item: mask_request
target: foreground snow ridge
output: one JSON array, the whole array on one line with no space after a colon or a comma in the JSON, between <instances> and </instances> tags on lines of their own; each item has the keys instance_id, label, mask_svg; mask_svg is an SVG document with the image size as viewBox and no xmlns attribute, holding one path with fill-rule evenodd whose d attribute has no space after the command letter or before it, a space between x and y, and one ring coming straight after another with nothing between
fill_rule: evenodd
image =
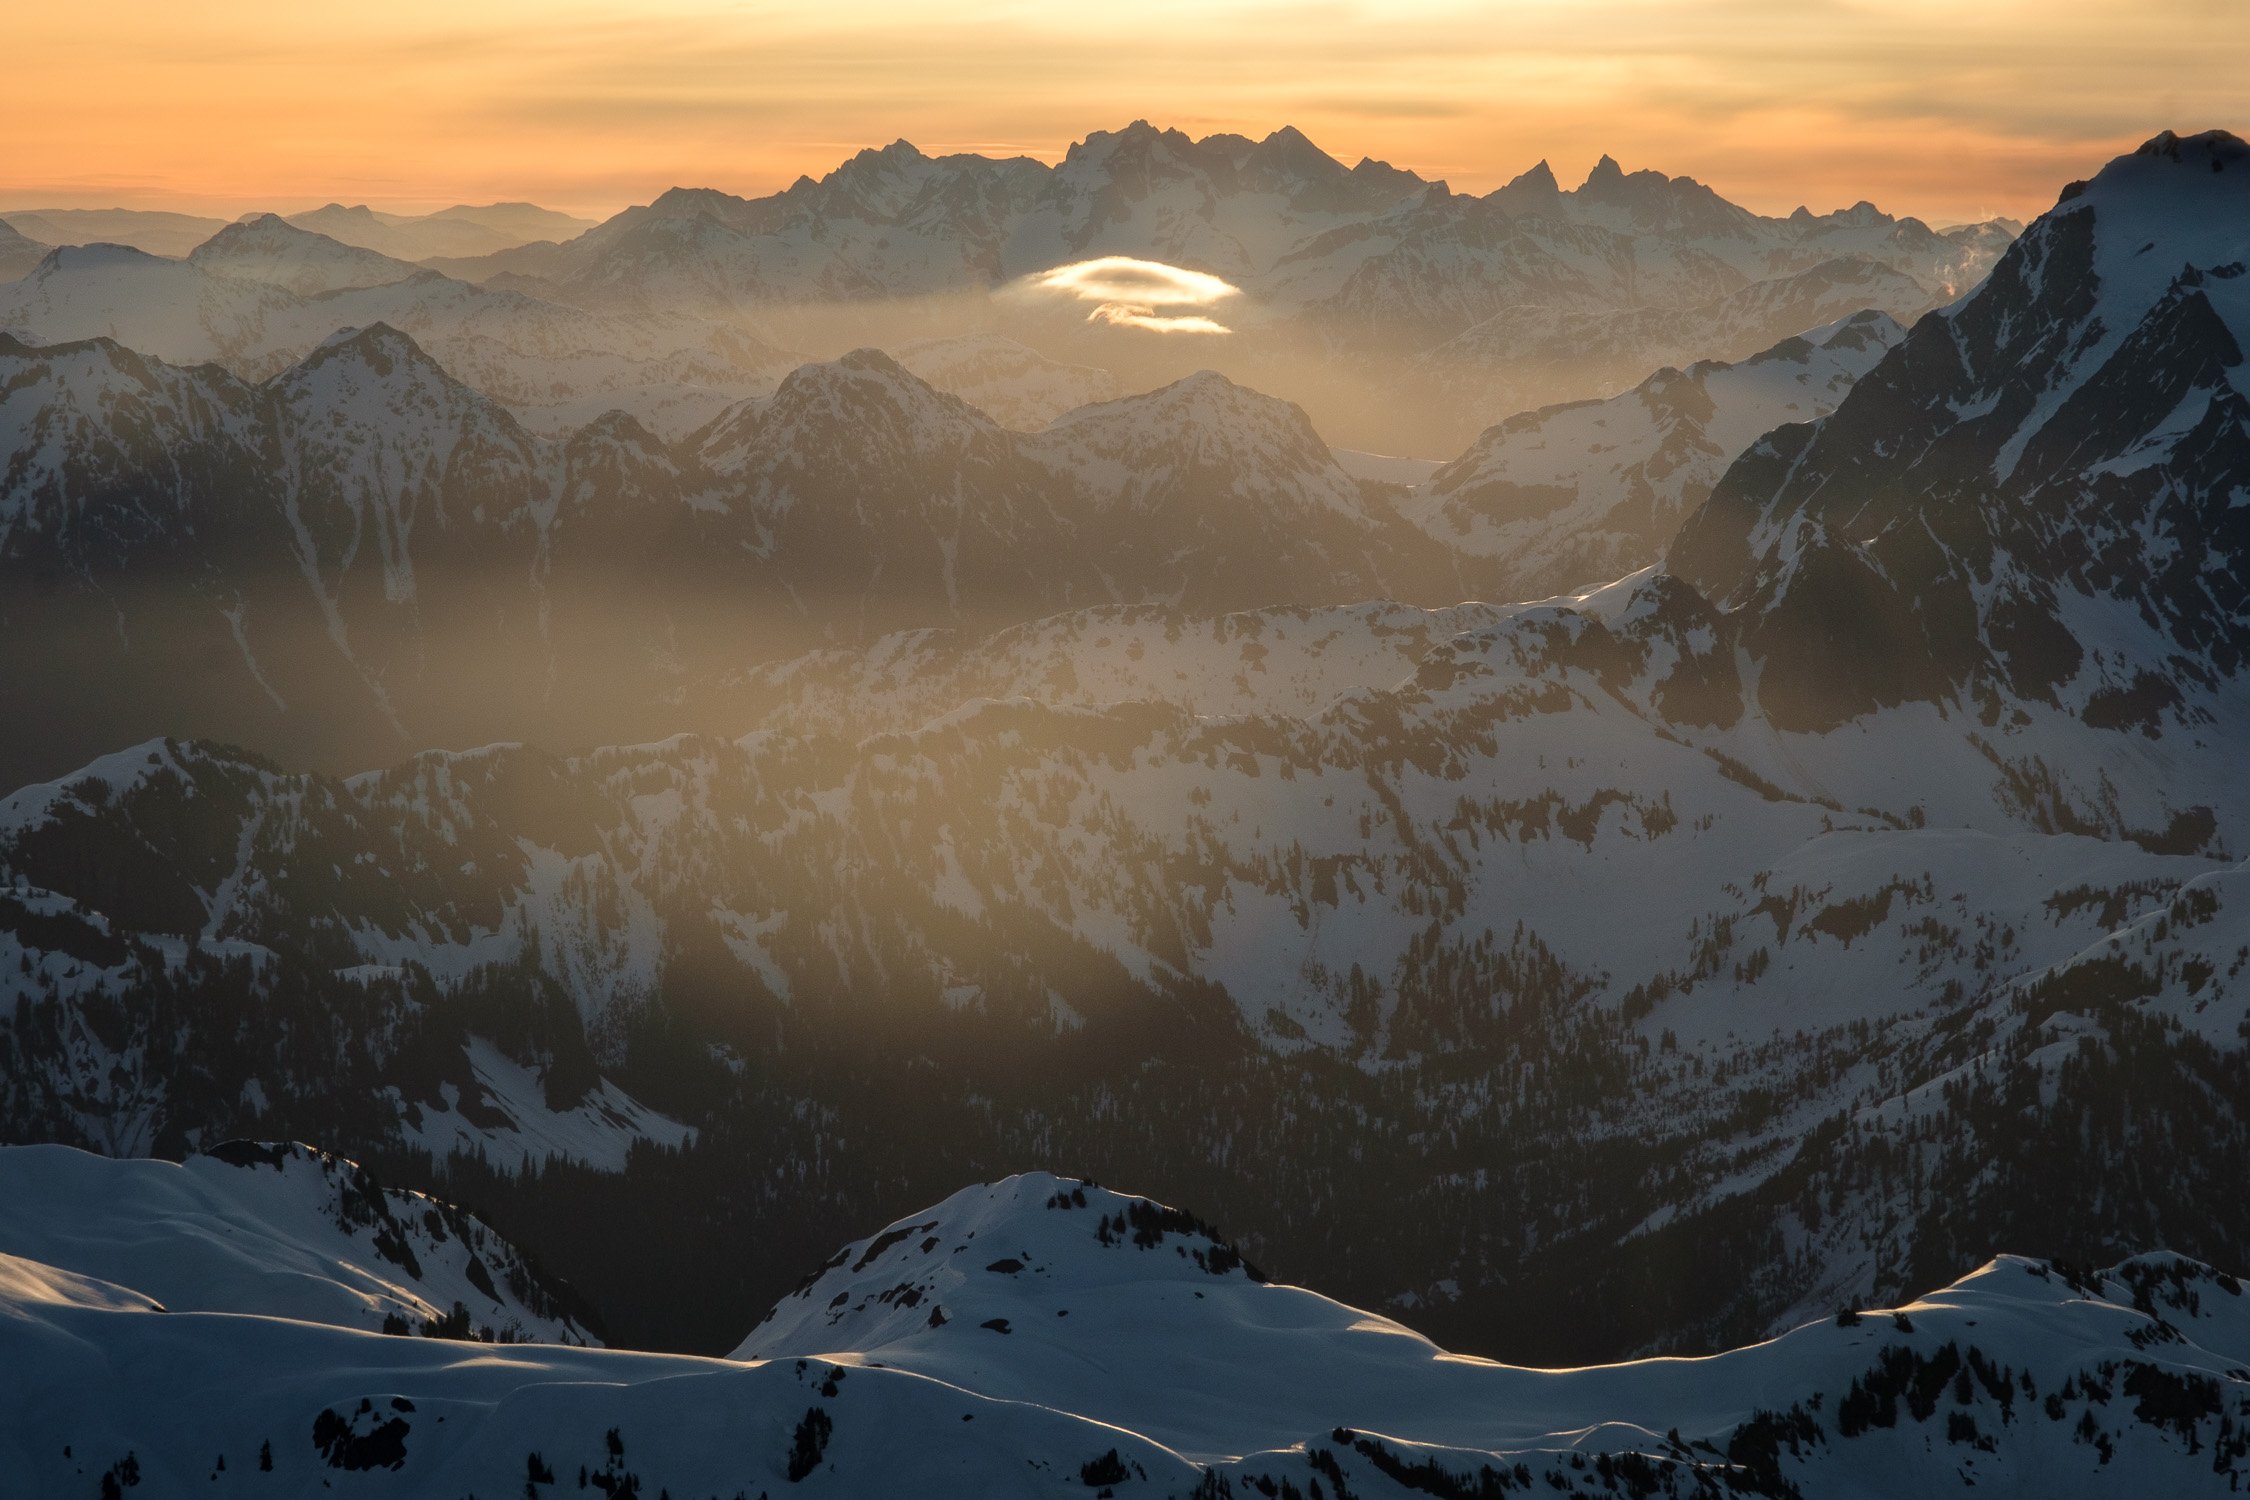
<instances>
[{"instance_id":1,"label":"foreground snow ridge","mask_svg":"<svg viewBox=\"0 0 2250 1500\"><path fill-rule=\"evenodd\" d=\"M1901 1309L1853 1311L1717 1357L1545 1371L1450 1355L1399 1324L1264 1278L1205 1223L1154 1201L1039 1172L971 1188L843 1249L764 1319L731 1360L380 1335L245 1307L255 1279L235 1273L204 1311L164 1311L160 1300L75 1263L93 1255L111 1275L158 1275L165 1236L205 1241L213 1226L191 1215L147 1215L131 1255L117 1252L113 1205L70 1193L113 1180L211 1203L210 1178L272 1167L308 1210L322 1159L296 1152L183 1168L13 1147L0 1153L0 1178L39 1188L43 1255L0 1255L0 1469L31 1493L481 1495L1060 1495L1223 1497L1860 1495L1967 1489L2062 1496L2118 1492L2232 1493L2250 1462L2250 1303L2235 1277L2162 1253L2094 1273L2010 1256ZM280 1243L283 1196L267 1194L266 1232Z\"/></svg>"}]
</instances>

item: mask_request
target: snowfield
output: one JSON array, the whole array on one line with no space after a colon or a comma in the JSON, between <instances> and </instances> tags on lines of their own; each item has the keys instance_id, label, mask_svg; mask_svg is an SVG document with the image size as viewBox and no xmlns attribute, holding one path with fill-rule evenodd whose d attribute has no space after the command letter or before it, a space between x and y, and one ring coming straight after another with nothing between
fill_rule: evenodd
<instances>
[{"instance_id":1,"label":"snowfield","mask_svg":"<svg viewBox=\"0 0 2250 1500\"><path fill-rule=\"evenodd\" d=\"M39 1494L146 1486L150 1493L506 1494L573 1491L576 1477L614 1494L1228 1495L1731 1494L1810 1497L1999 1489L2061 1496L2111 1494L2122 1480L2179 1494L2231 1493L2250 1461L2237 1436L2250 1412L2250 1310L2234 1277L2156 1254L2096 1274L2008 1257L1903 1307L1847 1312L1717 1357L1547 1372L1449 1355L1406 1328L1299 1288L1270 1285L1192 1215L1069 1179L1034 1173L962 1192L841 1251L727 1360L371 1335L243 1306L196 1312L195 1269L147 1263L123 1283L24 1256L0 1258L0 1462ZM187 1297L167 1314L131 1283L161 1269ZM66 1261L101 1260L58 1239ZM196 1234L170 1223L143 1238Z\"/></svg>"}]
</instances>

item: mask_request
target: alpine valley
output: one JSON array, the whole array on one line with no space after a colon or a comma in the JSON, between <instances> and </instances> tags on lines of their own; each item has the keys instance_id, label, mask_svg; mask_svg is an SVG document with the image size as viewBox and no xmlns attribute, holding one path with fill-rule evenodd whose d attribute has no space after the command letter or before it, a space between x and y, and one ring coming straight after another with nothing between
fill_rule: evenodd
<instances>
[{"instance_id":1,"label":"alpine valley","mask_svg":"<svg viewBox=\"0 0 2250 1500\"><path fill-rule=\"evenodd\" d=\"M409 219L342 207L80 245L60 213L1 234L0 1037L0 1494L1086 1495L1281 1497L2234 1493L2249 1474L2250 827L2250 144L2168 131L2065 188L2045 215L1938 230L1873 208L1761 218L1689 179L1602 165L1570 191L1543 165L1478 198L1372 160L1347 169L1294 131L1199 139L1137 123L1046 163L884 148L762 200L682 188L592 226L517 203Z\"/></svg>"}]
</instances>

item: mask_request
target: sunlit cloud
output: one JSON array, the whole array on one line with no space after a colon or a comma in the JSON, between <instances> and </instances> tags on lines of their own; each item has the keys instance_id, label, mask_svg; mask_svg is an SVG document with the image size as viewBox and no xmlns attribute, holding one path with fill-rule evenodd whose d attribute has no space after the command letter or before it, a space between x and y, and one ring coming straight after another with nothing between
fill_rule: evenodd
<instances>
[{"instance_id":1,"label":"sunlit cloud","mask_svg":"<svg viewBox=\"0 0 2250 1500\"><path fill-rule=\"evenodd\" d=\"M1027 278L1020 284L1027 294L1090 304L1087 320L1165 333L1226 334L1232 330L1203 311L1240 295L1240 289L1218 276L1152 261L1122 256L1107 256L1062 266Z\"/></svg>"}]
</instances>

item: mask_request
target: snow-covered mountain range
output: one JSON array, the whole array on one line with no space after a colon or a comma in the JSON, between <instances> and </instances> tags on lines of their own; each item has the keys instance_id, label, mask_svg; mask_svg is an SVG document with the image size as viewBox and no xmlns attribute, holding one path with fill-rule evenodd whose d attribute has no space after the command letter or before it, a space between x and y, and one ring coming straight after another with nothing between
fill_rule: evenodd
<instances>
[{"instance_id":1,"label":"snow-covered mountain range","mask_svg":"<svg viewBox=\"0 0 2250 1500\"><path fill-rule=\"evenodd\" d=\"M344 1494L834 1494L1364 1497L1510 1494L1816 1497L2001 1488L2062 1496L2112 1494L2122 1479L2183 1494L2232 1492L2244 1470L2246 1322L2238 1279L2171 1255L2144 1255L2098 1273L2010 1257L1895 1309L1849 1311L1717 1358L1545 1371L1450 1355L1398 1323L1263 1277L1191 1214L1067 1178L1030 1174L967 1190L840 1251L725 1360L520 1345L480 1348L367 1334L254 1306L163 1311L140 1285L29 1257L0 1258L0 1407L21 1418L0 1429L0 1464L41 1493L263 1493L277 1485Z\"/></svg>"},{"instance_id":2,"label":"snow-covered mountain range","mask_svg":"<svg viewBox=\"0 0 2250 1500\"><path fill-rule=\"evenodd\" d=\"M288 222L344 243L408 261L491 253L538 240L567 238L594 226L595 221L521 202L455 206L429 214L407 215L333 203L316 210L288 215ZM50 245L120 244L160 256L183 257L229 225L225 219L167 211L116 209L9 209L2 218L30 237ZM242 216L241 223L267 216L255 213Z\"/></svg>"},{"instance_id":3,"label":"snow-covered mountain range","mask_svg":"<svg viewBox=\"0 0 2250 1500\"><path fill-rule=\"evenodd\" d=\"M753 201L706 189L677 189L567 242L507 252L459 273L535 277L577 298L749 309L768 302L983 289L1068 262L1118 254L1214 273L1281 306L1319 310L1329 318L1452 321L1474 265L1477 289L1465 306L1486 309L1556 300L1559 291L1588 306L1703 301L1843 258L1880 262L1946 296L1969 288L1998 250L1999 225L1936 233L1914 220L1895 220L1864 203L1831 215L1765 219L1738 208L1691 179L1622 170L1605 156L1579 190L1562 192L1544 165L1484 199L1457 195L1412 173L1367 159L1348 169L1289 127L1258 141L1224 134L1200 139L1138 122L1076 143L1056 165L964 154L929 157L904 141L862 152L826 176Z\"/></svg>"},{"instance_id":4,"label":"snow-covered mountain range","mask_svg":"<svg viewBox=\"0 0 2250 1500\"><path fill-rule=\"evenodd\" d=\"M1407 521L1392 494L1347 476L1300 411L1206 372L1157 391L1079 409L1032 434L1008 429L871 350L794 370L771 396L740 401L676 447L616 413L559 440L544 439L446 371L402 331L378 324L330 339L300 362L255 386L212 366L173 367L103 340L42 347L0 343L8 484L0 503L0 569L14 580L0 618L26 647L5 670L13 693L52 711L10 734L11 756L110 744L171 727L313 756L377 759L424 742L545 734L568 716L573 737L646 732L703 678L815 643L940 622L1007 622L1075 605L1148 600L1201 609L1451 595L1459 584L1445 544ZM593 691L607 694L611 716L586 717ZM86 672L99 671L115 690L87 695Z\"/></svg>"},{"instance_id":5,"label":"snow-covered mountain range","mask_svg":"<svg viewBox=\"0 0 2250 1500\"><path fill-rule=\"evenodd\" d=\"M1079 141L1058 164L957 154L931 158L902 140L765 199L681 187L593 227L520 204L408 219L340 205L223 227L188 258L225 279L215 284L82 245L51 266L0 262L0 330L38 344L106 337L175 363L217 359L250 380L274 373L338 329L385 321L419 338L453 372L550 432L586 421L611 404L676 437L730 400L772 387L771 350L880 346L1011 426L1030 426L1117 391L1165 383L1203 364L1308 406L1339 441L1387 452L1450 453L1478 429L1525 406L1623 391L1658 366L1745 357L1782 339L1873 306L1904 321L1974 285L2013 233L2004 222L1938 232L1860 204L1835 214L1760 218L1685 177L1622 170L1606 156L1581 188L1563 192L1543 166L1497 192L1474 198L1373 160L1348 169L1294 131L1199 139L1140 123ZM1106 255L1225 279L1231 338L1170 340L1085 317L1085 306L1029 292L1039 274ZM438 245L528 235L539 238L485 255ZM309 306L233 290L237 280L280 285ZM132 218L84 219L133 245ZM1039 364L994 351L1026 344Z\"/></svg>"},{"instance_id":6,"label":"snow-covered mountain range","mask_svg":"<svg viewBox=\"0 0 2250 1500\"><path fill-rule=\"evenodd\" d=\"M1231 377L1304 403L1338 440L1383 451L1451 451L1479 428L1527 405L1616 394L1661 365L1745 357L1779 340L1872 306L1904 321L1973 287L2018 227L1999 221L1940 232L1862 204L1827 215L1755 216L1689 178L1623 170L1605 156L1580 188L1564 192L1544 165L1481 198L1370 159L1348 168L1290 128L1258 140L1226 134L1201 139L1140 122L1075 143L1059 163L923 153L905 141L859 154L826 176L756 200L705 188L676 188L573 239L438 265L450 274L601 309L684 310L741 322L769 342L832 347L839 319L853 342L894 347L924 317L935 332L1004 332L1066 362L1107 367L1129 386L1184 374L1183 357L1218 363ZM1117 256L1219 277L1236 291L1217 350L1193 355L1142 333L1087 328L1080 308L1035 317L1020 292L1044 272Z\"/></svg>"},{"instance_id":7,"label":"snow-covered mountain range","mask_svg":"<svg viewBox=\"0 0 2250 1500\"><path fill-rule=\"evenodd\" d=\"M597 221L522 202L454 206L431 214L403 215L332 202L318 209L288 216L289 223L344 243L410 262L496 253L528 243L571 238L595 226Z\"/></svg>"},{"instance_id":8,"label":"snow-covered mountain range","mask_svg":"<svg viewBox=\"0 0 2250 1500\"><path fill-rule=\"evenodd\" d=\"M1687 182L1604 168L1572 195L1536 174L1475 202L1287 140L1194 142L1151 131L1098 139L1061 167L879 152L770 201L667 201L518 267L585 305L632 306L628 228L680 287L938 291L1056 252L1153 250L1239 278L1348 349L1355 317L1436 325L1548 276L1543 305L1597 309L1629 282L1698 306L1853 255L1918 279L1996 253L1990 277L1905 330L1880 310L1504 423L1420 485L1355 477L1299 408L1212 373L1010 426L871 349L804 366L673 442L620 415L548 438L383 324L332 337L261 382L92 342L0 345L0 630L38 644L5 688L40 713L11 752L138 742L0 800L0 1133L137 1153L298 1134L462 1198L632 1330L719 1350L832 1242L973 1182L1043 1164L1152 1183L1225 1217L1257 1263L1515 1359L1565 1361L1776 1340L1713 1361L1538 1374L1454 1358L1374 1315L1266 1284L1187 1216L1050 1177L977 1188L849 1248L739 1346L758 1366L508 1350L476 1364L252 1318L178 1332L74 1267L20 1270L13 1334L56 1350L58 1403L119 1367L194 1387L223 1358L260 1371L246 1411L293 1413L295 1458L376 1486L541 1487L541 1465L670 1488L930 1485L934 1453L970 1488L1224 1493L1851 1492L1866 1479L2088 1490L2127 1470L2210 1486L2242 1459L2237 1286L2210 1270L2250 1242L2250 883L2240 747L2250 741L2249 147L2227 135L2161 136L2066 193L2023 234L1935 235L1864 212L1758 221ZM417 284L299 294L288 237L261 223L239 236L268 278L64 250L8 296L78 269L202 277L179 336L216 338L300 304ZM22 1458L71 1482L223 1433L232 1478L269 1433L201 1409L127 1420L99 1400L85 1459ZM521 723L701 730L594 750L424 750L449 693ZM401 752L349 777L288 768L225 744L316 719ZM1045 357L983 342L915 351L965 389L1062 382ZM755 1461L710 1456L698 1390L770 1437ZM1112 200L1080 189L1131 162L1153 187ZM846 223L936 226L862 244Z\"/></svg>"},{"instance_id":9,"label":"snow-covered mountain range","mask_svg":"<svg viewBox=\"0 0 2250 1500\"><path fill-rule=\"evenodd\" d=\"M271 215L224 229L180 261L120 246L97 245L55 250L19 281L0 285L0 330L40 345L113 338L135 352L181 365L217 363L244 380L263 380L302 360L340 331L387 323L424 343L447 369L543 432L565 433L613 409L623 409L677 437L743 396L767 392L795 360L739 332L681 316L608 316L497 288L481 288L307 231Z\"/></svg>"}]
</instances>

